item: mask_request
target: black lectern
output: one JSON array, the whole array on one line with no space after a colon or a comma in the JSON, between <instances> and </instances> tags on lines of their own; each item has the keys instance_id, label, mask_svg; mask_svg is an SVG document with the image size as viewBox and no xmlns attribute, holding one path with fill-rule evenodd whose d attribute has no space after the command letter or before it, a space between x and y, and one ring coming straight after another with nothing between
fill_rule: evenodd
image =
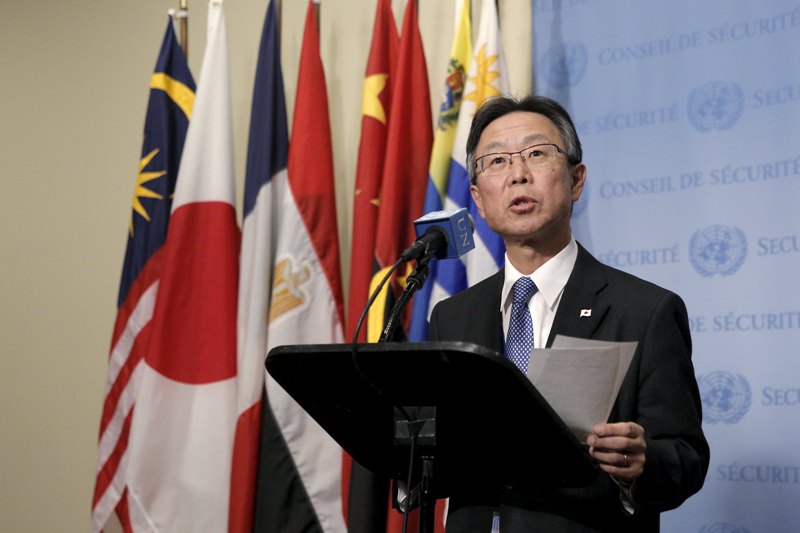
<instances>
[{"instance_id":1,"label":"black lectern","mask_svg":"<svg viewBox=\"0 0 800 533\"><path fill-rule=\"evenodd\" d=\"M435 473L434 480L423 480L421 531L428 515L432 521L432 499L448 496L454 488L484 483L520 486L579 486L591 484L598 470L587 452L526 377L511 362L486 348L469 343L428 342L360 344L355 355L351 344L279 346L270 351L266 361L267 371L359 464L374 472L405 482L409 467L409 443L401 434L408 425L406 418L431 418L417 444L414 472Z\"/></svg>"}]
</instances>

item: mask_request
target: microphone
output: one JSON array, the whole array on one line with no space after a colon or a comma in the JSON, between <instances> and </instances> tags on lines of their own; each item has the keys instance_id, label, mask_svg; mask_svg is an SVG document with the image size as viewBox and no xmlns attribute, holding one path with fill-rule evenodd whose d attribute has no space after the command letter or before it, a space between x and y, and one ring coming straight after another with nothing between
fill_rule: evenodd
<instances>
[{"instance_id":1,"label":"microphone","mask_svg":"<svg viewBox=\"0 0 800 533\"><path fill-rule=\"evenodd\" d=\"M474 224L466 208L430 212L414 221L415 233L418 239L401 254L401 260L406 261L423 257L434 256L438 259L447 259L460 257L475 247L473 236Z\"/></svg>"}]
</instances>

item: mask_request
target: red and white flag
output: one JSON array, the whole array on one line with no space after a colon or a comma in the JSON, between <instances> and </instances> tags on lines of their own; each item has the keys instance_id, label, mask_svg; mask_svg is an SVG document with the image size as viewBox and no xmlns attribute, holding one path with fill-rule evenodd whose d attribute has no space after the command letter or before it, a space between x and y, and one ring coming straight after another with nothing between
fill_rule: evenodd
<instances>
[{"instance_id":1,"label":"red and white flag","mask_svg":"<svg viewBox=\"0 0 800 533\"><path fill-rule=\"evenodd\" d=\"M227 43L222 0L214 0L209 4L207 41L193 114L180 166L165 247L164 268L153 313L151 339L142 370L141 385L131 424L127 461L129 513L133 531L224 531L228 526L229 490L233 441L236 416L236 312L238 275L239 230L236 224L232 135Z\"/></svg>"}]
</instances>

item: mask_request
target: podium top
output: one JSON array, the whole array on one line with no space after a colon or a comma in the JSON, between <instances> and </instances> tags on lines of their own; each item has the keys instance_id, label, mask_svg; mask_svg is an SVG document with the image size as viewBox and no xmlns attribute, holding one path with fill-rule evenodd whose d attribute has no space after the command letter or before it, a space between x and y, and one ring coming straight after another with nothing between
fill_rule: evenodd
<instances>
[{"instance_id":1,"label":"podium top","mask_svg":"<svg viewBox=\"0 0 800 533\"><path fill-rule=\"evenodd\" d=\"M355 460L368 469L395 479L405 479L408 467L408 446L395 444L395 420L403 417L401 406L413 415L417 407L436 407L436 445L422 448L422 453L433 456L436 473L436 492L438 497L448 496L453 487L463 487L464 482L522 486L582 486L592 482L597 470L585 447L580 444L527 378L513 364L490 349L469 343L426 342L405 343L359 344L355 355L350 344L279 346L270 351L266 363L268 372L331 436Z\"/></svg>"}]
</instances>

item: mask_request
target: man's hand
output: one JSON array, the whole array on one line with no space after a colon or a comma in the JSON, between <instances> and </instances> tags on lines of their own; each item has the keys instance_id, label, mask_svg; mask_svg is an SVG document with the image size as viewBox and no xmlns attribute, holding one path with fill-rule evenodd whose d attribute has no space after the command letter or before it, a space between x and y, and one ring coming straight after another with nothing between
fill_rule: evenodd
<instances>
[{"instance_id":1,"label":"man's hand","mask_svg":"<svg viewBox=\"0 0 800 533\"><path fill-rule=\"evenodd\" d=\"M602 470L608 473L622 483L630 485L644 472L646 443L644 437L644 428L633 422L621 422L619 423L607 423L594 426L592 435L588 437L587 442L590 447L589 453L599 464Z\"/></svg>"}]
</instances>

